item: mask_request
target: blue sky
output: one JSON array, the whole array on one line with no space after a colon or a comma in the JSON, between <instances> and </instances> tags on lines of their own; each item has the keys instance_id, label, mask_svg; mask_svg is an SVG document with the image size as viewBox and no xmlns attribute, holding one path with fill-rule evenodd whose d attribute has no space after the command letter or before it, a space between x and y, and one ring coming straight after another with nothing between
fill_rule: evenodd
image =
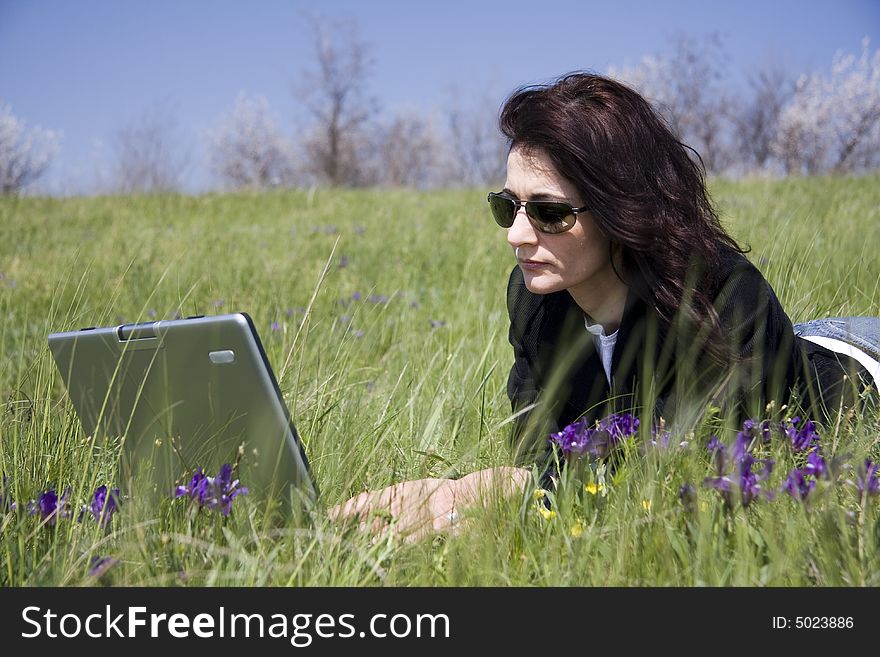
<instances>
[{"instance_id":1,"label":"blue sky","mask_svg":"<svg viewBox=\"0 0 880 657\"><path fill-rule=\"evenodd\" d=\"M375 63L367 88L385 110L442 108L452 93L501 99L520 84L544 81L574 68L607 71L608 67L635 64L645 54L664 54L673 35L681 31L699 38L716 31L722 36L733 82L770 61L796 72L828 69L837 50L859 53L863 36L871 38L872 48L880 47L880 0L681 0L677 1L593 0L396 2L388 0L325 0L321 3L296 0L150 0L137 3L114 0L0 0L0 99L29 124L63 131L60 153L41 185L49 192L88 191L101 171L107 171L112 134L150 109L171 107L184 142L196 152L188 183L198 188L208 180L197 153L205 134L231 106L239 92L265 96L289 133L297 126L298 106L291 89L313 58L304 12L355 19L363 39L371 45Z\"/></svg>"}]
</instances>

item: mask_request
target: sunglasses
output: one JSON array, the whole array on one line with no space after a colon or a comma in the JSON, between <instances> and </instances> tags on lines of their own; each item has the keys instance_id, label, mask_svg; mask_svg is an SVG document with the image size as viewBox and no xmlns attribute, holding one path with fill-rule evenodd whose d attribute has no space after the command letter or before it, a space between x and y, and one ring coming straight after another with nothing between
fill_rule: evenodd
<instances>
[{"instance_id":1,"label":"sunglasses","mask_svg":"<svg viewBox=\"0 0 880 657\"><path fill-rule=\"evenodd\" d=\"M525 207L527 217L533 226L542 233L557 234L567 231L573 227L576 222L576 214L587 211L587 206L576 208L567 203L551 201L520 201L503 193L489 192L488 200L494 219L498 225L504 228L510 228L513 224L520 207Z\"/></svg>"}]
</instances>

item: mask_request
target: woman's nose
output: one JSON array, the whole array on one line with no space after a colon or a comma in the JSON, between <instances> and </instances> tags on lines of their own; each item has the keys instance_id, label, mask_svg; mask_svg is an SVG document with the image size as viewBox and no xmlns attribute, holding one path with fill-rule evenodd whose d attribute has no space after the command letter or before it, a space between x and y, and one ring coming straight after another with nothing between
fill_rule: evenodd
<instances>
[{"instance_id":1,"label":"woman's nose","mask_svg":"<svg viewBox=\"0 0 880 657\"><path fill-rule=\"evenodd\" d=\"M507 233L507 240L510 246L514 248L526 244L534 244L538 241L536 231L527 217L524 207L519 207L513 222Z\"/></svg>"}]
</instances>

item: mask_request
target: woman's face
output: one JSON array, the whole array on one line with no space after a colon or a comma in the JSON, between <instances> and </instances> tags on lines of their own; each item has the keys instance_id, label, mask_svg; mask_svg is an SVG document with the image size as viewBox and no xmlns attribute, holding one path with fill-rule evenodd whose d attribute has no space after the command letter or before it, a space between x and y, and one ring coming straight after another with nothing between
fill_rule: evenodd
<instances>
[{"instance_id":1,"label":"woman's face","mask_svg":"<svg viewBox=\"0 0 880 657\"><path fill-rule=\"evenodd\" d=\"M610 299L617 300L626 288L615 272L610 259L610 242L599 230L589 212L578 213L576 222L570 230L556 234L542 233L533 226L526 215L525 208L521 207L507 233L507 241L513 249L528 289L533 293L542 294L567 290L586 313L597 320ZM557 172L547 154L541 150L514 147L508 156L505 192L521 201L536 200L561 201L576 207L583 207L583 200L572 183Z\"/></svg>"}]
</instances>

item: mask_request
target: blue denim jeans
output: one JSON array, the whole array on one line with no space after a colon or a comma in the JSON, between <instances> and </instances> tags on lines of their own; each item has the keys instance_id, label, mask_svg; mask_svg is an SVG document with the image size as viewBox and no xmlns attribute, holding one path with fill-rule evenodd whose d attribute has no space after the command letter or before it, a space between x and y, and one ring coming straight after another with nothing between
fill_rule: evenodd
<instances>
[{"instance_id":1,"label":"blue denim jeans","mask_svg":"<svg viewBox=\"0 0 880 657\"><path fill-rule=\"evenodd\" d=\"M806 338L810 337L827 338L845 343L859 350L875 363L867 362L857 355L855 356L873 376L875 383L880 384L878 365L880 365L880 317L854 316L816 319L801 323L794 324L794 334ZM821 344L839 352L846 352L817 340Z\"/></svg>"}]
</instances>

